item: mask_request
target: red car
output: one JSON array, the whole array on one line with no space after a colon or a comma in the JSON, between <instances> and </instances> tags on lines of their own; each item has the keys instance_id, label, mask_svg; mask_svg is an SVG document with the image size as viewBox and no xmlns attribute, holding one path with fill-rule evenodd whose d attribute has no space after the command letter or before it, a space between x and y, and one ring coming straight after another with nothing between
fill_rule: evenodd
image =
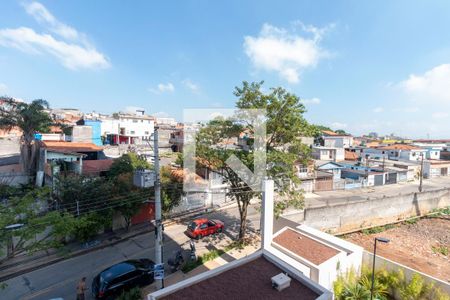
<instances>
[{"instance_id":1,"label":"red car","mask_svg":"<svg viewBox=\"0 0 450 300\"><path fill-rule=\"evenodd\" d=\"M201 219L197 219L193 221L187 226L186 235L190 237L191 238L200 239L203 237L213 234L222 232L224 227L224 223L222 221L218 220L209 220L205 218Z\"/></svg>"}]
</instances>

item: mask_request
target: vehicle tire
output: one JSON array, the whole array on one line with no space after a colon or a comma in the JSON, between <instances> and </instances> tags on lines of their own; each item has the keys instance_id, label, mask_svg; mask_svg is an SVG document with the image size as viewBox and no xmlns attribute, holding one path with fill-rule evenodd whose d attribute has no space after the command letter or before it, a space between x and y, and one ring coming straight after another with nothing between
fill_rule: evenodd
<instances>
[{"instance_id":1,"label":"vehicle tire","mask_svg":"<svg viewBox=\"0 0 450 300\"><path fill-rule=\"evenodd\" d=\"M222 233L223 229L222 228L218 228L216 232L217 233Z\"/></svg>"},{"instance_id":2,"label":"vehicle tire","mask_svg":"<svg viewBox=\"0 0 450 300\"><path fill-rule=\"evenodd\" d=\"M203 237L202 234L200 234L196 236L196 239L199 240Z\"/></svg>"}]
</instances>

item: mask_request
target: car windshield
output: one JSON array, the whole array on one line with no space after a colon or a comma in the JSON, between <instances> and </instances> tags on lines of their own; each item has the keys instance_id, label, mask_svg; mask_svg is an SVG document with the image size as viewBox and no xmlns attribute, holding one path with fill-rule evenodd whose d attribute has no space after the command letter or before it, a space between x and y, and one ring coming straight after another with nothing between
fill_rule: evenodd
<instances>
[{"instance_id":1,"label":"car windshield","mask_svg":"<svg viewBox=\"0 0 450 300\"><path fill-rule=\"evenodd\" d=\"M188 229L192 230L192 231L196 229L197 225L195 222L191 222L188 226Z\"/></svg>"}]
</instances>

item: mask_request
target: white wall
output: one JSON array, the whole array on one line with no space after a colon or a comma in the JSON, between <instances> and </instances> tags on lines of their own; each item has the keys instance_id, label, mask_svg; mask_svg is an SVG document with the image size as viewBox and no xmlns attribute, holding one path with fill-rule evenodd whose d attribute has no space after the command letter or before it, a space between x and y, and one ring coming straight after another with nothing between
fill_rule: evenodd
<instances>
[{"instance_id":1,"label":"white wall","mask_svg":"<svg viewBox=\"0 0 450 300\"><path fill-rule=\"evenodd\" d=\"M351 136L325 136L327 137L323 137L324 141L324 146L327 147L345 148L353 146L353 137Z\"/></svg>"},{"instance_id":2,"label":"white wall","mask_svg":"<svg viewBox=\"0 0 450 300\"><path fill-rule=\"evenodd\" d=\"M133 137L137 137L150 139L150 137L153 133L155 124L154 125L154 120L134 118L124 116L119 118L119 128L125 128L125 135Z\"/></svg>"},{"instance_id":3,"label":"white wall","mask_svg":"<svg viewBox=\"0 0 450 300\"><path fill-rule=\"evenodd\" d=\"M112 134L116 135L119 134L119 120L115 119L101 119L101 125L100 123L102 137L103 136L105 136L108 134Z\"/></svg>"}]
</instances>

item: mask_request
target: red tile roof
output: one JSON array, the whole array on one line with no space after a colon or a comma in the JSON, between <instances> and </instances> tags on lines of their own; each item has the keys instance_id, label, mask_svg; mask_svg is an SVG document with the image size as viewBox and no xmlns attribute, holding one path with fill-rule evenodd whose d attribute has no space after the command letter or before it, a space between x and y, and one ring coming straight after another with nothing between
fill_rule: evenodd
<instances>
[{"instance_id":1,"label":"red tile roof","mask_svg":"<svg viewBox=\"0 0 450 300\"><path fill-rule=\"evenodd\" d=\"M43 147L49 150L68 152L96 152L101 151L104 149L92 143L86 143L70 142L50 141L46 141L44 142L43 143Z\"/></svg>"},{"instance_id":2,"label":"red tile roof","mask_svg":"<svg viewBox=\"0 0 450 300\"><path fill-rule=\"evenodd\" d=\"M82 165L82 172L83 174L96 173L107 171L111 168L111 164L112 165L114 160L110 159L107 159L103 160L83 160Z\"/></svg>"},{"instance_id":3,"label":"red tile roof","mask_svg":"<svg viewBox=\"0 0 450 300\"><path fill-rule=\"evenodd\" d=\"M276 236L273 240L273 242L279 245L297 255L317 265L319 265L324 262L333 257L339 253L339 251L326 245L307 236L295 230L288 228L280 234Z\"/></svg>"},{"instance_id":4,"label":"red tile roof","mask_svg":"<svg viewBox=\"0 0 450 300\"><path fill-rule=\"evenodd\" d=\"M323 130L322 133L329 136L338 136L339 134L332 131L327 130Z\"/></svg>"}]
</instances>

